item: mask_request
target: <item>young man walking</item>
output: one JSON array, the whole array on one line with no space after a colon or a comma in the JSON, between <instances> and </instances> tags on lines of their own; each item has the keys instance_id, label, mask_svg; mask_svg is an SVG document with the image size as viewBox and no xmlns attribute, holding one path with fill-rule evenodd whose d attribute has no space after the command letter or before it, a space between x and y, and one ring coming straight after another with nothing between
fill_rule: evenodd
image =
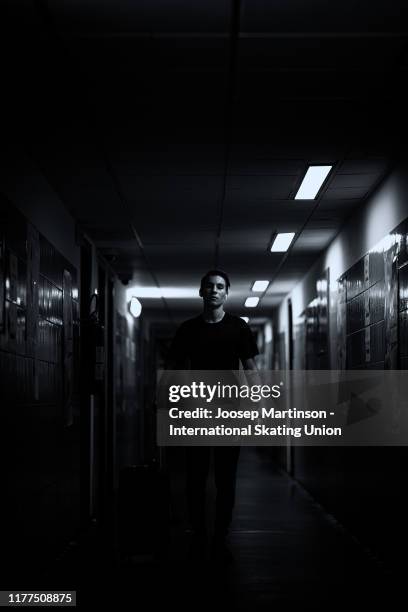
<instances>
[{"instance_id":1,"label":"young man walking","mask_svg":"<svg viewBox=\"0 0 408 612\"><path fill-rule=\"evenodd\" d=\"M241 318L225 312L224 307L228 297L230 282L227 274L220 270L210 270L202 277L199 293L203 301L203 310L201 314L184 322L178 329L170 349L168 359L168 369L215 370L231 371L239 370L240 362L245 370L258 370L254 358L258 353L258 349L249 326ZM216 509L212 551L213 557L227 562L231 559L226 543L226 538L232 517L234 503L236 475L240 446L213 446L216 492ZM193 531L192 544L192 552L198 556L206 550L206 515L205 511L206 483L209 470L211 446L199 447L187 447L187 493L190 516Z\"/></svg>"}]
</instances>

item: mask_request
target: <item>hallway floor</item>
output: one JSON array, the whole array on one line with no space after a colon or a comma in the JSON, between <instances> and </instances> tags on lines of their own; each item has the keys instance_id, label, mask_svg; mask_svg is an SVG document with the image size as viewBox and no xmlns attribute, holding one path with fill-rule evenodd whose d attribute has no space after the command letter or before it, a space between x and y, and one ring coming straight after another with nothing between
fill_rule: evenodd
<instances>
[{"instance_id":1,"label":"hallway floor","mask_svg":"<svg viewBox=\"0 0 408 612\"><path fill-rule=\"evenodd\" d=\"M252 447L242 449L239 466L235 515L230 537L233 563L226 565L216 564L208 559L193 562L188 555L190 535L182 518L183 507L182 478L175 474L172 480L172 525L168 545L162 549L161 560L145 554L121 559L118 554L109 555L91 536L79 546L69 551L58 563L48 578L56 588L77 590L78 607L87 608L93 603L108 602L117 609L139 608L143 597L151 607L204 608L221 604L231 610L270 610L275 603L283 604L291 609L319 609L328 606L338 608L348 605L389 605L397 601L397 578L311 498L303 488L270 462L267 453Z\"/></svg>"}]
</instances>

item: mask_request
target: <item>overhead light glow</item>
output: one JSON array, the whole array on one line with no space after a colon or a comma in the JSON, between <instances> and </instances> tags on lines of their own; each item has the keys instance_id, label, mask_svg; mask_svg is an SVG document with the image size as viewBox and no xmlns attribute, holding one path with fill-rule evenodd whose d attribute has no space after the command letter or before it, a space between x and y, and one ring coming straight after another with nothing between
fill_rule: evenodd
<instances>
[{"instance_id":1,"label":"overhead light glow","mask_svg":"<svg viewBox=\"0 0 408 612\"><path fill-rule=\"evenodd\" d=\"M138 318L140 315L142 310L142 306L140 302L136 296L132 296L130 301L129 304L129 311L134 318Z\"/></svg>"},{"instance_id":2,"label":"overhead light glow","mask_svg":"<svg viewBox=\"0 0 408 612\"><path fill-rule=\"evenodd\" d=\"M248 297L245 302L245 307L255 307L257 306L259 301L259 297Z\"/></svg>"},{"instance_id":3,"label":"overhead light glow","mask_svg":"<svg viewBox=\"0 0 408 612\"><path fill-rule=\"evenodd\" d=\"M160 288L156 287L142 287L138 286L131 288L127 289L128 299L129 299L133 296L140 298L162 298L162 292Z\"/></svg>"},{"instance_id":4,"label":"overhead light glow","mask_svg":"<svg viewBox=\"0 0 408 612\"><path fill-rule=\"evenodd\" d=\"M241 316L240 318L246 322L247 324L249 321L249 317Z\"/></svg>"},{"instance_id":5,"label":"overhead light glow","mask_svg":"<svg viewBox=\"0 0 408 612\"><path fill-rule=\"evenodd\" d=\"M272 342L273 334L272 330L272 326L269 322L265 324L264 331L264 338L265 344Z\"/></svg>"},{"instance_id":6,"label":"overhead light glow","mask_svg":"<svg viewBox=\"0 0 408 612\"><path fill-rule=\"evenodd\" d=\"M137 286L127 289L127 297L128 301L134 296L140 298L155 299L166 298L175 299L179 298L180 299L199 298L199 292L198 288L188 288L166 287L160 288L152 286L146 287Z\"/></svg>"},{"instance_id":7,"label":"overhead light glow","mask_svg":"<svg viewBox=\"0 0 408 612\"><path fill-rule=\"evenodd\" d=\"M319 191L329 173L333 166L331 165L324 165L320 166L309 166L304 178L295 197L296 200L314 199Z\"/></svg>"},{"instance_id":8,"label":"overhead light glow","mask_svg":"<svg viewBox=\"0 0 408 612\"><path fill-rule=\"evenodd\" d=\"M267 288L269 284L269 281L267 280L259 280L255 281L252 287L252 291L257 292L264 292Z\"/></svg>"},{"instance_id":9,"label":"overhead light glow","mask_svg":"<svg viewBox=\"0 0 408 612\"><path fill-rule=\"evenodd\" d=\"M292 231L288 233L281 233L277 234L271 248L271 252L283 252L287 251L295 235Z\"/></svg>"},{"instance_id":10,"label":"overhead light glow","mask_svg":"<svg viewBox=\"0 0 408 612\"><path fill-rule=\"evenodd\" d=\"M189 289L187 288L181 288L165 287L161 289L163 298L199 298L199 292L198 288Z\"/></svg>"}]
</instances>

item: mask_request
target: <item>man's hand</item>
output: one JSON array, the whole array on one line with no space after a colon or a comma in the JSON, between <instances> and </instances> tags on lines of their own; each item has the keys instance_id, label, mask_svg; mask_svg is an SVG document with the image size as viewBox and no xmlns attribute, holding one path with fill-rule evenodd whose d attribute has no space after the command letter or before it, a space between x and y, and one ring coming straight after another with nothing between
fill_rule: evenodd
<instances>
[{"instance_id":1,"label":"man's hand","mask_svg":"<svg viewBox=\"0 0 408 612\"><path fill-rule=\"evenodd\" d=\"M250 358L248 359L242 360L242 363L245 370L254 370L258 371L258 368L254 359L255 358Z\"/></svg>"},{"instance_id":2,"label":"man's hand","mask_svg":"<svg viewBox=\"0 0 408 612\"><path fill-rule=\"evenodd\" d=\"M241 360L245 371L245 376L249 385L261 385L262 383L260 374L254 358L248 358L250 359Z\"/></svg>"}]
</instances>

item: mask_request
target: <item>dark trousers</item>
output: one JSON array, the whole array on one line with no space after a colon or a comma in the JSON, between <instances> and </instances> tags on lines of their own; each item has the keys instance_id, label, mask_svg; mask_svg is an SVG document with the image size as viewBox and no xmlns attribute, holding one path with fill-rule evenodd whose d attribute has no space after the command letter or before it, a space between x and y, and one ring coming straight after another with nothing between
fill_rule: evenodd
<instances>
[{"instance_id":1,"label":"dark trousers","mask_svg":"<svg viewBox=\"0 0 408 612\"><path fill-rule=\"evenodd\" d=\"M236 474L240 448L236 446L226 447L217 446L217 447L188 447L186 451L187 471L187 493L190 516L193 530L197 533L205 533L206 525L205 511L206 499L206 485L209 469L211 448L213 448L216 494L215 537L226 537L231 520L235 497L235 490Z\"/></svg>"}]
</instances>

